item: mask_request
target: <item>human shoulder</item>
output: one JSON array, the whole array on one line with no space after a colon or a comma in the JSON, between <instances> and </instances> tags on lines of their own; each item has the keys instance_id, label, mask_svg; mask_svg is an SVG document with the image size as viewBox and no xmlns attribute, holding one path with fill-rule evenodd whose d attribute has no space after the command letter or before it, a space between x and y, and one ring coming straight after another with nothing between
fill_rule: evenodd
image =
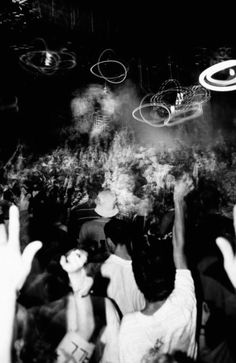
<instances>
[{"instance_id":1,"label":"human shoulder","mask_svg":"<svg viewBox=\"0 0 236 363\"><path fill-rule=\"evenodd\" d=\"M113 254L110 254L109 258L104 262L108 264L113 264L125 266L129 266L131 269L132 265L132 261L131 260L127 260L116 255L117 254L111 253Z\"/></svg>"},{"instance_id":2,"label":"human shoulder","mask_svg":"<svg viewBox=\"0 0 236 363\"><path fill-rule=\"evenodd\" d=\"M133 311L135 312L126 313L122 318L121 323L121 327L123 328L128 326L134 322L137 321L142 320L142 316L144 316L144 317L146 316L139 311Z\"/></svg>"}]
</instances>

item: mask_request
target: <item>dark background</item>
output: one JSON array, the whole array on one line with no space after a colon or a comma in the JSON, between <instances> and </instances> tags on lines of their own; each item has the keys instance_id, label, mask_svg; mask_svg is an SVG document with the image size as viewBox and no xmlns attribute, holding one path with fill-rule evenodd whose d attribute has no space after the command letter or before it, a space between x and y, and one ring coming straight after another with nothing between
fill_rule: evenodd
<instances>
[{"instance_id":1,"label":"dark background","mask_svg":"<svg viewBox=\"0 0 236 363\"><path fill-rule=\"evenodd\" d=\"M184 86L196 84L201 71L216 61L234 58L236 42L234 26L234 10L227 3L211 6L190 0L187 4L155 1L125 2L98 2L63 0L14 1L2 0L0 6L0 37L1 43L0 72L0 120L1 124L0 143L0 150L3 158L9 156L19 142L25 143L34 151L45 151L58 146L60 129L69 124L71 120L70 102L74 90L91 83L100 83L102 81L93 76L89 70L92 65L96 63L101 52L107 48L112 48L116 57L128 67L128 79L142 92L157 92L162 82L169 78L176 78ZM50 50L58 51L65 48L74 54L77 61L76 67L68 71L59 71L52 75L45 75L23 69L19 61L20 55L33 50L45 50L45 46ZM230 131L235 129L235 92L212 92L210 103L215 125ZM16 96L18 101L18 109L11 107Z\"/></svg>"}]
</instances>

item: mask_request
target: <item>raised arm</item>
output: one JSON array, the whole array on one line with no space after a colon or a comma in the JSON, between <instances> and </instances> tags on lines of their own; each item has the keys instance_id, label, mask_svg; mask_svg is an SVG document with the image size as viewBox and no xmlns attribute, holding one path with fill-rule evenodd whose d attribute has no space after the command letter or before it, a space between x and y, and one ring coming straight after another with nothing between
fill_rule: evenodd
<instances>
[{"instance_id":1,"label":"raised arm","mask_svg":"<svg viewBox=\"0 0 236 363\"><path fill-rule=\"evenodd\" d=\"M180 179L176 181L174 192L174 200L175 214L173 230L173 252L176 269L188 269L185 251L185 200L184 200L187 195L193 188L193 182L191 178L190 178L188 174L184 174Z\"/></svg>"},{"instance_id":2,"label":"raised arm","mask_svg":"<svg viewBox=\"0 0 236 363\"><path fill-rule=\"evenodd\" d=\"M11 363L11 348L13 333L13 329L15 313L15 308L17 292L22 286L31 268L32 261L37 251L41 248L42 244L41 242L33 242L27 245L22 255L20 251L20 244L19 235L20 231L19 214L19 209L15 206L11 206L9 212L9 219L8 232L3 224L0 224L0 288L1 292L0 301L0 363Z\"/></svg>"},{"instance_id":3,"label":"raised arm","mask_svg":"<svg viewBox=\"0 0 236 363\"><path fill-rule=\"evenodd\" d=\"M92 328L90 329L91 325L92 307L91 298L88 294L91 287L93 283L93 279L87 275L84 266L87 260L87 254L85 251L76 249L71 252L67 257L62 256L60 261L61 265L68 275L72 289L74 293L74 299L76 311L73 310L73 303L71 300L69 306L68 317L69 318L68 325L68 330L73 330L75 326L72 319L70 319L71 315L76 314L77 325L76 329L85 340L89 340L93 332L94 325L92 322Z\"/></svg>"},{"instance_id":4,"label":"raised arm","mask_svg":"<svg viewBox=\"0 0 236 363\"><path fill-rule=\"evenodd\" d=\"M235 289L236 289L236 256L234 253L229 241L222 237L218 237L216 240L216 243L219 248L220 249L223 256L224 262L224 267L227 274ZM236 234L236 204L233 209L233 214L234 224L235 236Z\"/></svg>"}]
</instances>

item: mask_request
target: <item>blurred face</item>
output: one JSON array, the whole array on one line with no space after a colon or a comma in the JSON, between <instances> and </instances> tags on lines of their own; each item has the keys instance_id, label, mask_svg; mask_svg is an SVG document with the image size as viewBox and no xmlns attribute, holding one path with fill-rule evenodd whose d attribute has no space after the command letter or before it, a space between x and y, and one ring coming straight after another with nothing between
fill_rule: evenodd
<instances>
[{"instance_id":1,"label":"blurred face","mask_svg":"<svg viewBox=\"0 0 236 363\"><path fill-rule=\"evenodd\" d=\"M85 251L81 249L75 249L75 248L67 252L66 257L67 262L76 270L85 266L86 263L88 258L88 253Z\"/></svg>"}]
</instances>

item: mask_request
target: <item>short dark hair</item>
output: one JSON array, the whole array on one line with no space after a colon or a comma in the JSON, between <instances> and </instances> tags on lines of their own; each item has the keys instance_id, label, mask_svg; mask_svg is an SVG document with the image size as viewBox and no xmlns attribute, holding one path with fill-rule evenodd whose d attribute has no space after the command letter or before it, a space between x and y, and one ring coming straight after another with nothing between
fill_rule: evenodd
<instances>
[{"instance_id":1,"label":"short dark hair","mask_svg":"<svg viewBox=\"0 0 236 363\"><path fill-rule=\"evenodd\" d=\"M104 232L107 239L109 237L116 246L119 244L129 246L132 238L132 225L131 221L124 219L115 218L111 218L110 221L107 222L104 227Z\"/></svg>"},{"instance_id":2,"label":"short dark hair","mask_svg":"<svg viewBox=\"0 0 236 363\"><path fill-rule=\"evenodd\" d=\"M141 292L143 293L147 301L152 302L160 301L168 297L174 288L175 274L175 266L173 258L173 249L171 241L163 240L150 243L149 245L139 241L139 245L144 247L136 250L132 256L132 266L136 283ZM143 236L141 239L148 238Z\"/></svg>"},{"instance_id":3,"label":"short dark hair","mask_svg":"<svg viewBox=\"0 0 236 363\"><path fill-rule=\"evenodd\" d=\"M109 257L110 253L108 252L105 240L101 240L99 241L88 238L87 238L80 242L78 244L78 249L82 249L88 253L88 262L97 263L102 263Z\"/></svg>"}]
</instances>

